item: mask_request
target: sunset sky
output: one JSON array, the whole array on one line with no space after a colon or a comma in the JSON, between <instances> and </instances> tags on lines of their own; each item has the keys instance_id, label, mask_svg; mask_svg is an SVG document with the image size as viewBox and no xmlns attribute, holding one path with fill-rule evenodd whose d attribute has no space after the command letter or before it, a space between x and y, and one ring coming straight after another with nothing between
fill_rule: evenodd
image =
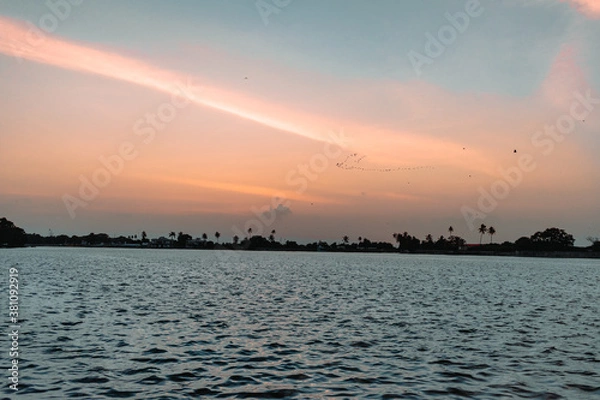
<instances>
[{"instance_id":1,"label":"sunset sky","mask_svg":"<svg viewBox=\"0 0 600 400\"><path fill-rule=\"evenodd\" d=\"M513 240L556 225L575 235L578 245L587 245L586 236L600 236L600 4L597 0L408 1L386 0L183 0L177 1L83 0L0 1L0 213L28 232L79 234L139 235L144 229L152 238L183 230L195 237L219 231L225 240L248 229L267 235L275 228L278 239L340 241L344 235L391 241L393 233L406 231L419 237L447 235L449 225L470 243L479 242L479 234L471 228L482 223L496 228L495 241Z\"/></svg>"}]
</instances>

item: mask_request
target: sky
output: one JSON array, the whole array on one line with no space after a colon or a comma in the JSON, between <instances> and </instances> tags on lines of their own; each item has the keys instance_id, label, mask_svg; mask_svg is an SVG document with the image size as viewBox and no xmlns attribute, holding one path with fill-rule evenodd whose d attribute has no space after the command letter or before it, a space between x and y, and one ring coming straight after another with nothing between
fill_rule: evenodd
<instances>
[{"instance_id":1,"label":"sky","mask_svg":"<svg viewBox=\"0 0 600 400\"><path fill-rule=\"evenodd\" d=\"M448 235L448 227L471 243L478 243L480 224L495 227L494 241L512 240L555 226L575 235L577 245L588 245L587 236L600 237L600 4L597 0L407 1L385 0L146 0L73 0L23 1L0 0L0 214L31 233L134 235L146 231L151 238L181 231L196 237L218 231L225 240L251 232L267 236L274 229L279 240L340 241L345 235L393 242L392 233L406 231L418 237Z\"/></svg>"}]
</instances>

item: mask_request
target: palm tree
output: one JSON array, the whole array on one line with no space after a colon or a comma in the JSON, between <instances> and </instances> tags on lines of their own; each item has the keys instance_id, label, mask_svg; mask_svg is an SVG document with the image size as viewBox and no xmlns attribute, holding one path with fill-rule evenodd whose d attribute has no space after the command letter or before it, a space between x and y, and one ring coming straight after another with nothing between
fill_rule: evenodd
<instances>
[{"instance_id":1,"label":"palm tree","mask_svg":"<svg viewBox=\"0 0 600 400\"><path fill-rule=\"evenodd\" d=\"M218 232L215 232L215 236L218 244L219 240L219 239L221 235L220 232L216 231Z\"/></svg>"},{"instance_id":2,"label":"palm tree","mask_svg":"<svg viewBox=\"0 0 600 400\"><path fill-rule=\"evenodd\" d=\"M482 242L482 239L483 235L487 233L487 228L485 224L481 224L481 225L478 230L480 234L480 246Z\"/></svg>"},{"instance_id":3,"label":"palm tree","mask_svg":"<svg viewBox=\"0 0 600 400\"><path fill-rule=\"evenodd\" d=\"M145 242L147 238L147 235L145 231L142 231L142 242Z\"/></svg>"},{"instance_id":4,"label":"palm tree","mask_svg":"<svg viewBox=\"0 0 600 400\"><path fill-rule=\"evenodd\" d=\"M248 231L248 237L251 238L252 236L252 228L248 228L247 233Z\"/></svg>"},{"instance_id":5,"label":"palm tree","mask_svg":"<svg viewBox=\"0 0 600 400\"><path fill-rule=\"evenodd\" d=\"M347 235L343 237L343 241L345 245L346 244L347 245L349 241L349 237Z\"/></svg>"},{"instance_id":6,"label":"palm tree","mask_svg":"<svg viewBox=\"0 0 600 400\"><path fill-rule=\"evenodd\" d=\"M490 226L488 230L488 232L490 236L490 245L492 242L493 236L496 232L495 228L491 226Z\"/></svg>"},{"instance_id":7,"label":"palm tree","mask_svg":"<svg viewBox=\"0 0 600 400\"><path fill-rule=\"evenodd\" d=\"M235 235L233 238L233 244L236 245L238 244L239 240L239 236Z\"/></svg>"},{"instance_id":8,"label":"palm tree","mask_svg":"<svg viewBox=\"0 0 600 400\"><path fill-rule=\"evenodd\" d=\"M173 231L171 231L168 236L173 240L175 239L176 235L177 234Z\"/></svg>"},{"instance_id":9,"label":"palm tree","mask_svg":"<svg viewBox=\"0 0 600 400\"><path fill-rule=\"evenodd\" d=\"M208 240L208 235L205 233L203 233L202 236L203 241L206 242L207 238Z\"/></svg>"},{"instance_id":10,"label":"palm tree","mask_svg":"<svg viewBox=\"0 0 600 400\"><path fill-rule=\"evenodd\" d=\"M450 233L450 238L452 238L454 230L454 229L451 225L448 229L449 235Z\"/></svg>"},{"instance_id":11,"label":"palm tree","mask_svg":"<svg viewBox=\"0 0 600 400\"><path fill-rule=\"evenodd\" d=\"M269 235L269 240L272 242L276 241L275 240L276 230L273 229L271 232L270 237Z\"/></svg>"}]
</instances>

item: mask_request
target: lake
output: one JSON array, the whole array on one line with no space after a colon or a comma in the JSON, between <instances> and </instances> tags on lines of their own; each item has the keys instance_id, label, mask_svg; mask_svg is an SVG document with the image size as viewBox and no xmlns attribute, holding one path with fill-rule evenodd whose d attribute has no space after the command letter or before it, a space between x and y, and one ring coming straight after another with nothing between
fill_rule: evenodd
<instances>
[{"instance_id":1,"label":"lake","mask_svg":"<svg viewBox=\"0 0 600 400\"><path fill-rule=\"evenodd\" d=\"M4 370L4 397L25 399L84 399L295 398L299 399L346 398L393 399L459 398L496 399L500 398L583 399L600 397L600 265L599 260L383 254L256 252L69 248L0 249L5 285L2 301L5 331L9 331L9 268L17 267L19 283L19 394L8 388L10 371ZM5 336L2 363L8 369L10 338Z\"/></svg>"}]
</instances>

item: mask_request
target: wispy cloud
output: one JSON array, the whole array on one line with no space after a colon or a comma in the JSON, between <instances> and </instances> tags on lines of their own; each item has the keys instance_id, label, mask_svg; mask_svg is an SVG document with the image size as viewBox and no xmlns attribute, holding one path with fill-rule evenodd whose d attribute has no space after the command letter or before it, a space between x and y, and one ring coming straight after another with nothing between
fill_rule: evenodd
<instances>
[{"instance_id":1,"label":"wispy cloud","mask_svg":"<svg viewBox=\"0 0 600 400\"><path fill-rule=\"evenodd\" d=\"M352 147L362 151L373 150L373 154L377 154L379 149L394 147L393 157L389 160L395 165L415 165L423 160L444 163L455 163L462 147L447 137L440 138L421 132L413 132L409 129L398 128L390 129L375 129L371 126L360 123L351 118L337 119L317 113L303 112L298 108L252 96L229 88L213 86L208 82L203 82L201 77L191 77L185 74L164 69L110 50L95 48L72 41L47 35L41 43L32 40L30 29L20 21L0 16L0 53L11 56L16 53L23 59L64 69L116 79L156 90L171 95L180 95L182 89L177 87L177 82L184 85L185 96L198 105L226 112L232 115L252 121L262 125L317 141L332 141L328 129L343 127L352 139ZM421 94L405 93L428 102ZM188 83L197 79L201 88ZM484 156L472 155L480 158L482 165L486 163Z\"/></svg>"},{"instance_id":2,"label":"wispy cloud","mask_svg":"<svg viewBox=\"0 0 600 400\"><path fill-rule=\"evenodd\" d=\"M44 64L75 71L104 76L157 90L172 95L181 94L180 89L174 86L178 83L186 85L187 95L194 103L232 114L272 128L302 136L310 139L324 141L328 139L324 131L325 122L314 117L302 115L297 112L293 113L276 105L211 86L201 82L201 88L188 83L191 78L187 75L162 69L138 60L126 57L111 51L97 49L47 35L42 42L34 40L28 27L22 22L0 16L0 53Z\"/></svg>"},{"instance_id":3,"label":"wispy cloud","mask_svg":"<svg viewBox=\"0 0 600 400\"><path fill-rule=\"evenodd\" d=\"M581 13L585 15L590 18L596 19L600 19L600 1L596 0L560 0L563 2L567 2L573 7Z\"/></svg>"},{"instance_id":4,"label":"wispy cloud","mask_svg":"<svg viewBox=\"0 0 600 400\"><path fill-rule=\"evenodd\" d=\"M590 18L595 19L600 18L600 2L597 0L557 0L553 1L547 0L505 0L505 3L509 5L519 4L525 6L554 6L560 3L566 3L568 4L582 14Z\"/></svg>"},{"instance_id":5,"label":"wispy cloud","mask_svg":"<svg viewBox=\"0 0 600 400\"><path fill-rule=\"evenodd\" d=\"M275 193L281 193L283 200L291 200L309 202L333 203L334 204L339 202L329 198L305 194L298 194L292 191L281 190L276 188L236 183L210 181L205 179L188 178L180 177L154 175L148 178L149 181L155 182L159 181L164 183L208 190L212 190L216 191L250 195L268 198L272 197Z\"/></svg>"},{"instance_id":6,"label":"wispy cloud","mask_svg":"<svg viewBox=\"0 0 600 400\"><path fill-rule=\"evenodd\" d=\"M571 103L574 90L583 91L591 86L590 85L584 72L578 63L579 53L574 45L564 44L561 48L550 67L545 79L540 88L539 95L548 103L560 108L564 109Z\"/></svg>"}]
</instances>

